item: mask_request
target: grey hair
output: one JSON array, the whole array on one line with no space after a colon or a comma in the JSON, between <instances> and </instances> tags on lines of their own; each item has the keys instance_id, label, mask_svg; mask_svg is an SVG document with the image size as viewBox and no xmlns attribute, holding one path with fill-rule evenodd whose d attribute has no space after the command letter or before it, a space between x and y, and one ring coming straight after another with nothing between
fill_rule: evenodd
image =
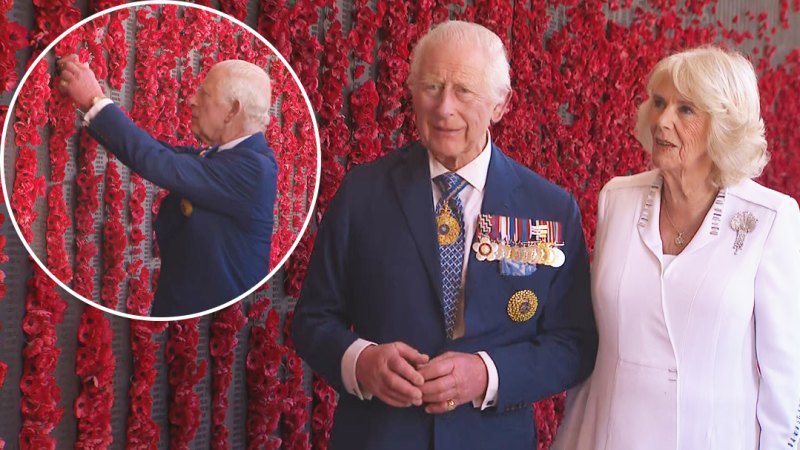
<instances>
[{"instance_id":1,"label":"grey hair","mask_svg":"<svg viewBox=\"0 0 800 450\"><path fill-rule=\"evenodd\" d=\"M650 74L647 89L650 98L639 106L636 130L637 137L647 151L652 151L652 137L647 124L647 118L652 107L652 90L668 76L679 93L710 115L710 124L707 151L715 167L712 181L719 187L731 186L744 179L758 177L769 160L764 122L761 116L757 78L752 64L738 52L727 51L713 46L705 46L674 54L659 61Z\"/></svg>"},{"instance_id":2,"label":"grey hair","mask_svg":"<svg viewBox=\"0 0 800 450\"><path fill-rule=\"evenodd\" d=\"M486 77L493 100L500 103L511 89L510 76L510 68L505 48L500 37L490 30L478 24L464 21L446 21L437 25L421 38L414 47L411 57L408 81L409 86L416 82L419 74L419 61L430 44L446 42L451 44L460 43L466 43L483 52L487 58Z\"/></svg>"},{"instance_id":3,"label":"grey hair","mask_svg":"<svg viewBox=\"0 0 800 450\"><path fill-rule=\"evenodd\" d=\"M212 69L222 70L225 76L221 78L222 82L219 85L222 94L226 101L231 102L238 100L241 106L247 122L257 125L265 129L270 120L269 111L271 100L271 84L268 74L260 67L244 60L227 60L215 64Z\"/></svg>"}]
</instances>

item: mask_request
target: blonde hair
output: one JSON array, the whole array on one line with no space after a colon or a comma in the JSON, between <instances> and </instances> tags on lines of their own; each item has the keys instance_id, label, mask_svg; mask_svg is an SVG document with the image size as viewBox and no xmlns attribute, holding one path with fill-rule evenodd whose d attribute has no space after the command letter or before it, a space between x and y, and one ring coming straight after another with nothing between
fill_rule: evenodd
<instances>
[{"instance_id":1,"label":"blonde hair","mask_svg":"<svg viewBox=\"0 0 800 450\"><path fill-rule=\"evenodd\" d=\"M411 57L408 81L409 85L415 83L419 74L419 62L428 47L433 44L446 42L452 44L465 43L484 53L487 59L485 74L493 100L500 103L511 89L510 76L510 67L502 40L492 31L478 24L464 21L446 21L437 25L422 37L414 47Z\"/></svg>"},{"instance_id":2,"label":"blonde hair","mask_svg":"<svg viewBox=\"0 0 800 450\"><path fill-rule=\"evenodd\" d=\"M653 106L652 94L654 87L668 76L680 94L710 115L710 122L707 151L715 167L712 181L719 187L727 187L744 179L758 177L769 160L764 123L761 117L757 78L752 64L740 53L726 51L718 47L706 46L674 54L659 61L650 74L647 89L649 98L639 106L636 129L637 138L648 152L652 151L652 136L646 121Z\"/></svg>"}]
</instances>

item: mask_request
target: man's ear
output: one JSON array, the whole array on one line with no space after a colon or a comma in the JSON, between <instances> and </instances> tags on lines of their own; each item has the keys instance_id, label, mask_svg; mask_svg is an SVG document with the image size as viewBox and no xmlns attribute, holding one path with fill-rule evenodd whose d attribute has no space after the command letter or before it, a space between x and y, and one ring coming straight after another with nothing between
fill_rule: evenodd
<instances>
[{"instance_id":1,"label":"man's ear","mask_svg":"<svg viewBox=\"0 0 800 450\"><path fill-rule=\"evenodd\" d=\"M233 120L234 117L241 112L242 107L240 101L236 98L231 104L228 113L225 118L225 122L227 123Z\"/></svg>"},{"instance_id":2,"label":"man's ear","mask_svg":"<svg viewBox=\"0 0 800 450\"><path fill-rule=\"evenodd\" d=\"M504 98L500 103L496 104L492 112L491 123L493 124L499 122L503 116L509 108L510 104L513 94L513 90L509 89L508 93L506 94Z\"/></svg>"}]
</instances>

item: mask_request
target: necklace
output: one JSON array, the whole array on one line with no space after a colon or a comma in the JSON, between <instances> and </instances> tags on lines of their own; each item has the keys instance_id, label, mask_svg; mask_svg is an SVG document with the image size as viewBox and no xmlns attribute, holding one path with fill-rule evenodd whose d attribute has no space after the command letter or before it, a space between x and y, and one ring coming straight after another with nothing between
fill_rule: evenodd
<instances>
[{"instance_id":1,"label":"necklace","mask_svg":"<svg viewBox=\"0 0 800 450\"><path fill-rule=\"evenodd\" d=\"M677 234L677 235L674 239L674 243L679 247L683 247L686 242L684 236L684 232L678 229L675 225L670 215L667 205L666 201L664 201L664 210L666 214L666 217L669 223Z\"/></svg>"}]
</instances>

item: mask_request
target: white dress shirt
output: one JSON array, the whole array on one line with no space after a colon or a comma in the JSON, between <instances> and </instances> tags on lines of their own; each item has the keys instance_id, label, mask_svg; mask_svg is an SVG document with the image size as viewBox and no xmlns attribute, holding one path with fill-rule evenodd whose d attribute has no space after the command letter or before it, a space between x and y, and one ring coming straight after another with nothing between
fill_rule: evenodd
<instances>
[{"instance_id":1,"label":"white dress shirt","mask_svg":"<svg viewBox=\"0 0 800 450\"><path fill-rule=\"evenodd\" d=\"M83 126L87 126L94 117L106 106L114 102L109 98L105 97L97 101L83 116L83 121L82 119Z\"/></svg>"},{"instance_id":2,"label":"white dress shirt","mask_svg":"<svg viewBox=\"0 0 800 450\"><path fill-rule=\"evenodd\" d=\"M487 143L479 155L465 166L455 172L469 183L458 195L463 205L465 242L461 287L457 301L457 308L455 320L454 338L458 338L464 335L464 292L469 254L474 236L475 228L484 196L484 191L491 154L491 139L487 130ZM342 379L346 390L360 399L367 400L372 399L372 394L361 389L358 385L356 377L356 365L358 357L365 348L376 343L359 338L344 353L341 366ZM492 360L485 351L476 352L482 359L487 369L488 377L487 387L484 397L473 400L473 406L482 410L494 405L498 388L498 375L496 367ZM428 152L432 189L433 194L432 199L434 209L443 195L434 180L438 176L450 171Z\"/></svg>"}]
</instances>

